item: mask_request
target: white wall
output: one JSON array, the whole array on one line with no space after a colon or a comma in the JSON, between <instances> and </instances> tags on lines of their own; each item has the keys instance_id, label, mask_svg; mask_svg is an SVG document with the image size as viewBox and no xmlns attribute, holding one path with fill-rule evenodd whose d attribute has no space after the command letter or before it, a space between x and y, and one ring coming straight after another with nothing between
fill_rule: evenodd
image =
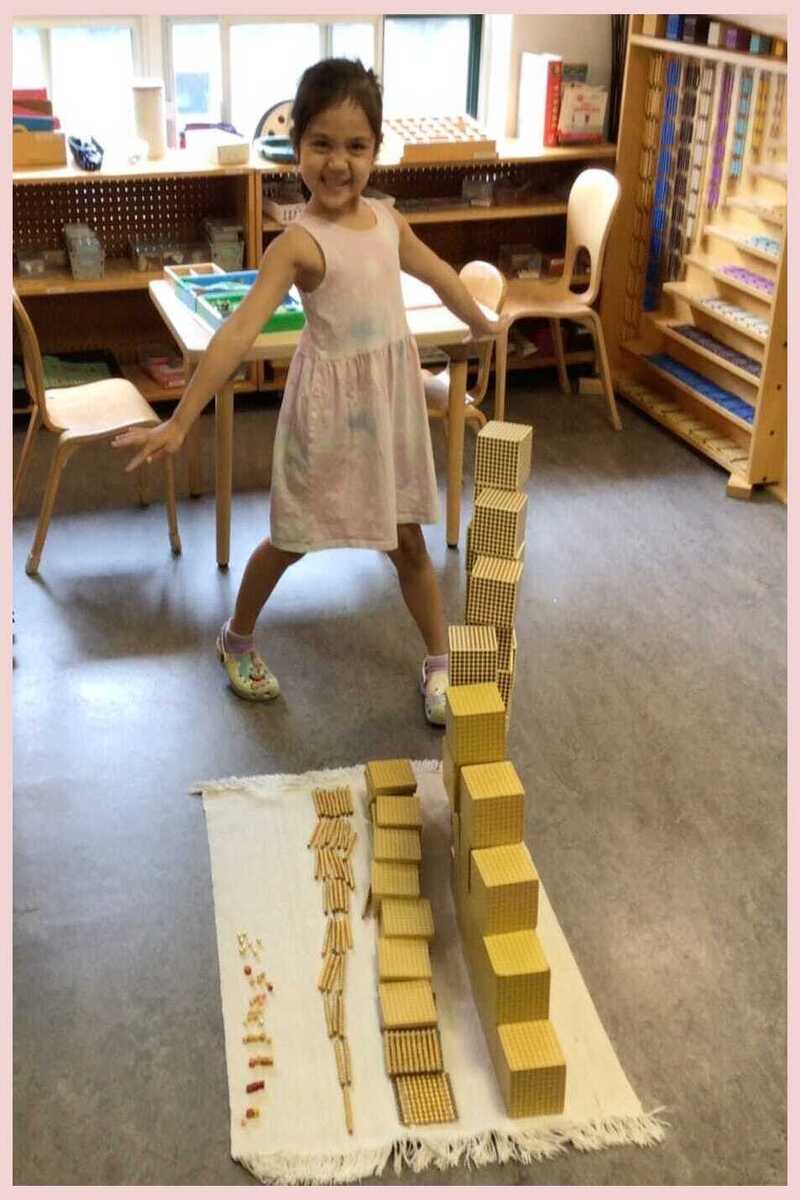
<instances>
[{"instance_id":1,"label":"white wall","mask_svg":"<svg viewBox=\"0 0 800 1200\"><path fill-rule=\"evenodd\" d=\"M513 138L517 133L517 105L521 52L525 51L557 53L569 62L587 62L589 70L587 82L608 87L611 73L611 20L608 14L577 14L561 15L539 14L535 15L517 15L513 16L509 65L506 86L507 102L504 135Z\"/></svg>"}]
</instances>

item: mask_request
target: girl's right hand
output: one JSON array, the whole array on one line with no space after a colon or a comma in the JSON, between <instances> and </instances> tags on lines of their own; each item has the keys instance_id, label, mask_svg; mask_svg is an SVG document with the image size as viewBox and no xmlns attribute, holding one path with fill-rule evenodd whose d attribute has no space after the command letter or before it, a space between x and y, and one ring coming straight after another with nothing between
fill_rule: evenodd
<instances>
[{"instance_id":1,"label":"girl's right hand","mask_svg":"<svg viewBox=\"0 0 800 1200\"><path fill-rule=\"evenodd\" d=\"M144 463L156 462L167 454L175 454L181 447L185 438L185 432L171 419L155 427L132 427L115 436L111 443L114 448L139 447L138 451L125 467L126 472L132 471Z\"/></svg>"}]
</instances>

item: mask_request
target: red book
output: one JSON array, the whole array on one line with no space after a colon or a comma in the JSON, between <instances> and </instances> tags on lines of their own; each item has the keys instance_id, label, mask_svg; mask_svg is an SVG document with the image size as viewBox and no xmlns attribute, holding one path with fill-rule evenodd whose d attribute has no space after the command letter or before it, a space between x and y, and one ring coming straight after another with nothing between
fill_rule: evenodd
<instances>
[{"instance_id":1,"label":"red book","mask_svg":"<svg viewBox=\"0 0 800 1200\"><path fill-rule=\"evenodd\" d=\"M561 85L563 65L561 56L548 53L534 53L525 51L521 54L518 112L518 136L534 145L557 145L557 130L561 93Z\"/></svg>"},{"instance_id":2,"label":"red book","mask_svg":"<svg viewBox=\"0 0 800 1200\"><path fill-rule=\"evenodd\" d=\"M545 122L543 142L547 146L554 146L558 144L558 122L561 98L562 60L553 59L548 62L545 104Z\"/></svg>"},{"instance_id":3,"label":"red book","mask_svg":"<svg viewBox=\"0 0 800 1200\"><path fill-rule=\"evenodd\" d=\"M30 100L45 101L48 99L46 88L35 88L33 89L13 89L12 94L12 99L14 103L18 102L23 103Z\"/></svg>"}]
</instances>

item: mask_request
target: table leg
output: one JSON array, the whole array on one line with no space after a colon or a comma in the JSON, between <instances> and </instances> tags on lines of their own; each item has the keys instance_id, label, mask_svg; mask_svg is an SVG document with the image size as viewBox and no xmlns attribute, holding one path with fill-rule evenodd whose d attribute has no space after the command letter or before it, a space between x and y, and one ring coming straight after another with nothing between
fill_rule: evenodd
<instances>
[{"instance_id":1,"label":"table leg","mask_svg":"<svg viewBox=\"0 0 800 1200\"><path fill-rule=\"evenodd\" d=\"M227 568L229 561L232 482L233 430L233 383L229 382L215 396L215 475L216 497L216 538L218 567Z\"/></svg>"},{"instance_id":2,"label":"table leg","mask_svg":"<svg viewBox=\"0 0 800 1200\"><path fill-rule=\"evenodd\" d=\"M505 403L507 372L508 340L508 328L497 337L495 345L494 411L494 420L503 421L505 417Z\"/></svg>"},{"instance_id":3,"label":"table leg","mask_svg":"<svg viewBox=\"0 0 800 1200\"><path fill-rule=\"evenodd\" d=\"M460 360L451 358L449 368L448 419L448 463L446 537L448 546L454 548L458 546L462 487L463 459L465 419L465 402L467 371L467 363L466 358Z\"/></svg>"}]
</instances>

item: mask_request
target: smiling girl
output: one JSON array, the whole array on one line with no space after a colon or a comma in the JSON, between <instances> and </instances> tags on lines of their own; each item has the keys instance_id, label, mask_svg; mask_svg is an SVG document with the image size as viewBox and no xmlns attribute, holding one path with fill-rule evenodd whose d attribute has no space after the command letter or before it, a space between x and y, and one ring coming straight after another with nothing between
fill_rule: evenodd
<instances>
[{"instance_id":1,"label":"smiling girl","mask_svg":"<svg viewBox=\"0 0 800 1200\"><path fill-rule=\"evenodd\" d=\"M426 646L420 679L426 717L433 725L444 725L447 678L447 634L442 598L420 526L438 520L438 496L418 351L407 325L401 287L401 270L426 282L477 339L498 334L505 323L487 319L452 269L417 238L401 214L363 196L381 142L382 100L376 76L359 62L329 58L308 69L301 78L293 108L293 136L300 174L311 195L302 215L268 246L248 296L215 334L171 418L154 429L131 429L115 437L113 445L139 447L125 470L178 451L198 414L233 372L293 283L301 294L307 321L289 369L275 436L271 490L270 533L253 551L244 571L233 614L220 630L216 648L236 694L250 700L270 700L280 688L254 644L254 629L260 613L284 572L307 552L334 547L366 547L386 552L396 569L402 594Z\"/></svg>"}]
</instances>

